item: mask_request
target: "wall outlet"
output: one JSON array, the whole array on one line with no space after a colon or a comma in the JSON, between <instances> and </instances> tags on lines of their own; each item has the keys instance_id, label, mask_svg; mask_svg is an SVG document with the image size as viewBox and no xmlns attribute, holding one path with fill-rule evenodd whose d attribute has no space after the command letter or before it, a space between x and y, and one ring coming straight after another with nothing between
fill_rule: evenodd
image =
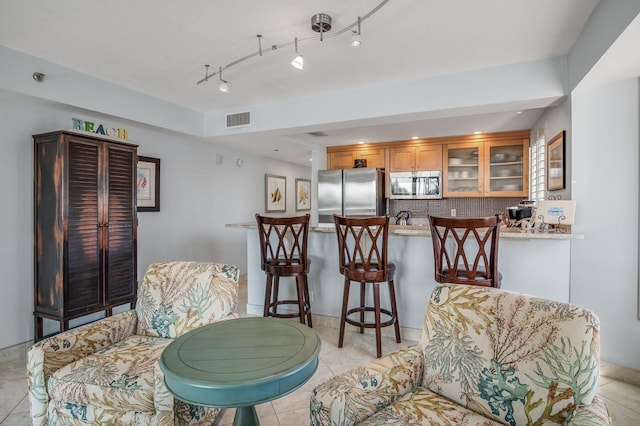
<instances>
[{"instance_id":1,"label":"wall outlet","mask_svg":"<svg viewBox=\"0 0 640 426\"><path fill-rule=\"evenodd\" d=\"M456 217L457 212L455 208L452 208L450 212L451 217Z\"/></svg>"}]
</instances>

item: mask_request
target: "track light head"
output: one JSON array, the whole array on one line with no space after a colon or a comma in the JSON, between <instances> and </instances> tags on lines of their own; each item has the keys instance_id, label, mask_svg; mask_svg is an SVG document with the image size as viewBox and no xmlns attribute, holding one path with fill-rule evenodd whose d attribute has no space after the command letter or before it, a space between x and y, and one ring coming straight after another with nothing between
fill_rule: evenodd
<instances>
[{"instance_id":1,"label":"track light head","mask_svg":"<svg viewBox=\"0 0 640 426\"><path fill-rule=\"evenodd\" d=\"M304 68L304 59L302 55L301 54L297 54L293 60L291 61L291 65L295 68L301 70Z\"/></svg>"},{"instance_id":2,"label":"track light head","mask_svg":"<svg viewBox=\"0 0 640 426\"><path fill-rule=\"evenodd\" d=\"M362 44L361 33L361 19L362 18L358 17L357 24L357 33L356 31L352 31L353 33L351 38L349 42L349 46L352 47L358 47Z\"/></svg>"},{"instance_id":3,"label":"track light head","mask_svg":"<svg viewBox=\"0 0 640 426\"><path fill-rule=\"evenodd\" d=\"M352 47L358 47L362 44L362 40L360 35L358 33L354 32L349 42L349 46Z\"/></svg>"},{"instance_id":4,"label":"track light head","mask_svg":"<svg viewBox=\"0 0 640 426\"><path fill-rule=\"evenodd\" d=\"M294 40L296 56L294 58L291 62L291 65L295 68L301 71L304 67L304 60L303 55L301 55L298 51L298 42L296 37Z\"/></svg>"},{"instance_id":5,"label":"track light head","mask_svg":"<svg viewBox=\"0 0 640 426\"><path fill-rule=\"evenodd\" d=\"M228 93L230 89L227 81L222 80L222 83L219 85L218 90L223 93Z\"/></svg>"},{"instance_id":6,"label":"track light head","mask_svg":"<svg viewBox=\"0 0 640 426\"><path fill-rule=\"evenodd\" d=\"M219 67L219 79L221 83L218 87L218 90L223 93L229 93L230 89L229 87L229 83L226 80L222 79L222 67Z\"/></svg>"}]
</instances>

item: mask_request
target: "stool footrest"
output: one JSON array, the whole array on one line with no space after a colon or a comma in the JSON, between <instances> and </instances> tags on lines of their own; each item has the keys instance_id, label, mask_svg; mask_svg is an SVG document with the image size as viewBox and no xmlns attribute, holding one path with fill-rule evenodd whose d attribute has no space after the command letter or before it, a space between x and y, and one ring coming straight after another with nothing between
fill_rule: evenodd
<instances>
[{"instance_id":1,"label":"stool footrest","mask_svg":"<svg viewBox=\"0 0 640 426\"><path fill-rule=\"evenodd\" d=\"M282 318L294 318L310 314L310 304L305 303L303 313L298 312L286 313L277 313L272 311L276 306L285 305L293 305L298 306L298 300L280 300L282 301L273 302L269 304L268 315L273 317Z\"/></svg>"},{"instance_id":2,"label":"stool footrest","mask_svg":"<svg viewBox=\"0 0 640 426\"><path fill-rule=\"evenodd\" d=\"M349 309L346 314L345 321L350 324L357 327L372 328L376 328L376 322L363 322L349 318L349 314L350 315L354 313L367 312L375 312L375 307L356 307L358 308ZM385 315L390 318L386 321L380 321L380 327L385 327L390 326L394 324L396 320L396 315L389 310L380 308L380 313Z\"/></svg>"}]
</instances>

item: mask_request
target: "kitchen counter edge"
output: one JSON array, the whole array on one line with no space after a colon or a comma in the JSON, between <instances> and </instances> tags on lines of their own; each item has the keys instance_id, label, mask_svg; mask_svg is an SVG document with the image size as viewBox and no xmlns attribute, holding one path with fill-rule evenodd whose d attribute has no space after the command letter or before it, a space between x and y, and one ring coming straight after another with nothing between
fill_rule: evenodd
<instances>
[{"instance_id":1,"label":"kitchen counter edge","mask_svg":"<svg viewBox=\"0 0 640 426\"><path fill-rule=\"evenodd\" d=\"M576 239L580 240L584 239L584 235L567 232L566 233L556 232L524 232L517 228L507 228L501 227L500 232L500 238L511 239L536 239L559 240L569 240ZM430 237L431 235L429 226L395 225L390 225L390 235L403 236ZM335 233L335 228L333 224L314 226L310 228L310 232L325 233ZM254 222L246 222L242 223L235 223L225 224L225 227L230 228L257 229L257 224Z\"/></svg>"}]
</instances>

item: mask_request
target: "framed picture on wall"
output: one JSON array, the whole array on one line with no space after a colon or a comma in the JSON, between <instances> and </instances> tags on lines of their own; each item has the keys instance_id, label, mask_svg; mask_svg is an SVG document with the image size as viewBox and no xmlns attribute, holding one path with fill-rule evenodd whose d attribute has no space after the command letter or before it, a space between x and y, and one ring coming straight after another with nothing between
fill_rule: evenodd
<instances>
[{"instance_id":1,"label":"framed picture on wall","mask_svg":"<svg viewBox=\"0 0 640 426\"><path fill-rule=\"evenodd\" d=\"M546 160L547 190L550 191L565 189L565 148L564 143L565 135L565 131L562 131L547 143Z\"/></svg>"},{"instance_id":2,"label":"framed picture on wall","mask_svg":"<svg viewBox=\"0 0 640 426\"><path fill-rule=\"evenodd\" d=\"M136 174L136 186L137 208L137 212L155 212L160 211L160 159L150 157L138 156L138 160Z\"/></svg>"},{"instance_id":3,"label":"framed picture on wall","mask_svg":"<svg viewBox=\"0 0 640 426\"><path fill-rule=\"evenodd\" d=\"M265 174L265 208L266 212L286 212L286 177L268 174Z\"/></svg>"},{"instance_id":4,"label":"framed picture on wall","mask_svg":"<svg viewBox=\"0 0 640 426\"><path fill-rule=\"evenodd\" d=\"M311 181L307 179L302 179L298 178L295 180L296 188L296 211L309 211L311 207L310 205L311 189Z\"/></svg>"}]
</instances>

